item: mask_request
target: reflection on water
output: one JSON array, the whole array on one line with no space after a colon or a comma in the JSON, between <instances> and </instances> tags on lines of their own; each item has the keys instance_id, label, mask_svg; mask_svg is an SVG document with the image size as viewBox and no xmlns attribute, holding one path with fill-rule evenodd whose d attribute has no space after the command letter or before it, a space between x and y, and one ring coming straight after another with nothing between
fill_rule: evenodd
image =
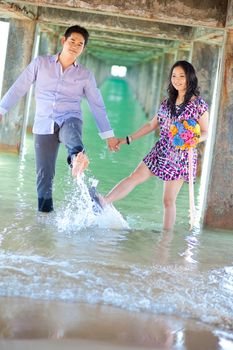
<instances>
[{"instance_id":1,"label":"reflection on water","mask_svg":"<svg viewBox=\"0 0 233 350\"><path fill-rule=\"evenodd\" d=\"M93 180L99 181L98 190L104 194L123 177L129 174L153 144L153 135L149 135L142 140L125 147L118 153L109 153L104 142L99 140L91 117L84 104L86 118L85 141L87 151L91 161L90 168L81 181L72 180L65 164L65 150L61 148L57 165L54 198L56 210L53 214L37 215L36 210L34 159L32 138L28 135L24 158L18 159L13 155L0 154L0 162L3 173L0 189L1 228L0 233L0 293L1 337L27 337L64 338L76 337L93 340L107 340L118 344L164 348L189 349L208 349L206 344L210 344L209 349L229 349L233 347L233 257L232 253L233 237L232 232L225 232L196 229L190 232L187 218L188 206L187 187L183 188L178 200L177 223L174 232L162 231L162 209L161 200L163 183L157 179L152 179L139 187L125 199L116 204L116 208L108 208L102 216L94 215L88 189ZM126 84L118 80L110 81L103 86L108 109L114 111L115 115L109 115L119 136L126 135L143 123L144 116L139 106L135 104ZM86 316L86 323L79 320L81 313ZM117 98L113 97L117 84ZM45 321L47 314L52 315ZM64 316L59 316L59 309Z\"/></svg>"}]
</instances>

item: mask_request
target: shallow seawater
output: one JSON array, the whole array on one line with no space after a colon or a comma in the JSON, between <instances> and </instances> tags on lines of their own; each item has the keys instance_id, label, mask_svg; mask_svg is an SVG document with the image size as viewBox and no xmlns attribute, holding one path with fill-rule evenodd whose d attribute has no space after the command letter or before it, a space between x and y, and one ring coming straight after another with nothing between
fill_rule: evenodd
<instances>
[{"instance_id":1,"label":"shallow seawater","mask_svg":"<svg viewBox=\"0 0 233 350\"><path fill-rule=\"evenodd\" d=\"M1 180L0 195L1 227L0 232L0 324L8 324L0 332L1 338L29 338L26 327L31 321L23 314L41 315L42 325L46 315L50 315L50 325L54 324L58 310L63 309L63 316L59 315L64 322L59 331L48 331L33 333L35 338L77 338L110 342L122 346L186 349L233 349L233 232L197 229L189 231L188 216L188 189L185 185L179 196L177 206L177 223L173 233L162 231L162 198L163 184L159 179L153 179L135 189L127 198L106 209L104 213L97 216L93 213L91 200L88 194L88 188L94 181L98 181L98 192L105 193L121 179L130 173L154 143L154 136L150 135L129 146L122 146L120 153L109 153L104 142L100 140L86 105L84 103L85 121L84 139L90 162L90 168L82 179L73 180L66 165L66 150L61 147L57 165L54 189L55 212L51 214L37 214L36 207L33 142L31 135L27 137L24 152L21 157L0 153ZM142 110L136 103L126 83L119 80L108 80L102 88L110 118L117 135L124 136L136 129L146 120ZM86 326L100 331L85 333L77 316L86 314ZM76 326L74 331L68 321L70 316ZM17 319L26 326L19 331ZM160 328L160 335L165 334L162 340L158 341ZM199 183L195 189L198 198ZM198 345L198 340L207 339ZM124 326L119 325L124 321Z\"/></svg>"}]
</instances>

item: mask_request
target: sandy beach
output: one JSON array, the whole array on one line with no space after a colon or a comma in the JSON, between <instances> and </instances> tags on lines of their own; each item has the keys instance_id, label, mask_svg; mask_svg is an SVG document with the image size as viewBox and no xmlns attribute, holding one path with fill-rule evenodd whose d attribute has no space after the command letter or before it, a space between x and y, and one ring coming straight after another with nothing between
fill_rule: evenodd
<instances>
[{"instance_id":1,"label":"sandy beach","mask_svg":"<svg viewBox=\"0 0 233 350\"><path fill-rule=\"evenodd\" d=\"M133 349L137 348L144 349L148 348L159 349L172 349L180 345L185 349L209 349L213 350L218 348L219 338L214 335L209 327L191 320L184 321L177 318L165 316L159 316L146 313L131 312L103 305L93 305L78 303L67 303L52 301L52 302L27 299L13 298L0 298L0 349L15 349L19 350L24 349L47 349L51 350L56 349L97 349Z\"/></svg>"}]
</instances>

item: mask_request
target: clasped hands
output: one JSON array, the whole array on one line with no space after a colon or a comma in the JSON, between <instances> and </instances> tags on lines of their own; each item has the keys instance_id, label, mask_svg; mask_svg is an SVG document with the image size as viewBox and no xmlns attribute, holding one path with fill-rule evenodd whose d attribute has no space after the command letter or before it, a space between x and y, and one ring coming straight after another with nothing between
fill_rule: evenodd
<instances>
[{"instance_id":1,"label":"clasped hands","mask_svg":"<svg viewBox=\"0 0 233 350\"><path fill-rule=\"evenodd\" d=\"M110 137L112 138L108 138L107 141L108 147L110 151L116 152L120 150L120 145L128 143L126 142L126 138L122 138Z\"/></svg>"}]
</instances>

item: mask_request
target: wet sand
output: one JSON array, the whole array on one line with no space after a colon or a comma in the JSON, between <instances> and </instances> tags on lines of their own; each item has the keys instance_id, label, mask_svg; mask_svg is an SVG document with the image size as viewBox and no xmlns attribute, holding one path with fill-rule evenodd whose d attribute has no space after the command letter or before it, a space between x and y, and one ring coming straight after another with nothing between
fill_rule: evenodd
<instances>
[{"instance_id":1,"label":"wet sand","mask_svg":"<svg viewBox=\"0 0 233 350\"><path fill-rule=\"evenodd\" d=\"M173 317L155 315L147 313L129 312L124 310L102 305L92 305L84 303L70 303L51 301L52 302L15 298L0 298L0 349L8 350L11 349L23 350L32 349L44 349L48 350L59 349L65 350L74 349L122 349L146 349L150 348L157 349L172 349L180 345L184 349L202 349L209 350L219 349L219 340L217 336L213 334L211 327L189 320L183 320Z\"/></svg>"}]
</instances>

